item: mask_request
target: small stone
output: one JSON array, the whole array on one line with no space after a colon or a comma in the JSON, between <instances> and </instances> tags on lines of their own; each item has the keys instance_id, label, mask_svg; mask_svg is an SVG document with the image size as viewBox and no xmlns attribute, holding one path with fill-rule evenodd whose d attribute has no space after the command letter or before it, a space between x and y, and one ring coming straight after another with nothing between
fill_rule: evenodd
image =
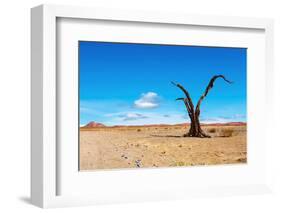
<instances>
[{"instance_id":1,"label":"small stone","mask_svg":"<svg viewBox=\"0 0 281 213\"><path fill-rule=\"evenodd\" d=\"M135 162L137 167L139 167L137 168L141 167L141 160L136 160Z\"/></svg>"}]
</instances>

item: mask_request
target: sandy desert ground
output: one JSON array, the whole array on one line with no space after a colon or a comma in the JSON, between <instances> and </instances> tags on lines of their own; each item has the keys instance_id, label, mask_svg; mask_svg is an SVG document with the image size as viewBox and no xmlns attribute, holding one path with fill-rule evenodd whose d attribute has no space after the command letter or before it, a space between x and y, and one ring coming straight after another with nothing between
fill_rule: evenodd
<instances>
[{"instance_id":1,"label":"sandy desert ground","mask_svg":"<svg viewBox=\"0 0 281 213\"><path fill-rule=\"evenodd\" d=\"M154 126L104 127L86 128L80 128L80 170L112 169L127 168L171 167L178 166L190 166L203 165L226 164L247 163L246 125L237 125L233 126L225 125L203 126L204 131L213 137L209 138L201 138L181 137L187 131L188 127L183 125L156 125Z\"/></svg>"}]
</instances>

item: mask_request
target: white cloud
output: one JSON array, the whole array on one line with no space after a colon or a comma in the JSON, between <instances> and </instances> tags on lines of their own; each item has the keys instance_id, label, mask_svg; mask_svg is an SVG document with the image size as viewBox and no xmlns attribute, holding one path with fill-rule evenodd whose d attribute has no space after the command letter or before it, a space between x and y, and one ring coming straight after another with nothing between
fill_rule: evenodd
<instances>
[{"instance_id":1,"label":"white cloud","mask_svg":"<svg viewBox=\"0 0 281 213\"><path fill-rule=\"evenodd\" d=\"M211 118L202 118L201 117L200 122L205 124L218 123L227 123L231 121L231 120L225 118L217 117L213 117Z\"/></svg>"},{"instance_id":2,"label":"white cloud","mask_svg":"<svg viewBox=\"0 0 281 213\"><path fill-rule=\"evenodd\" d=\"M134 102L134 105L136 108L143 109L155 108L159 106L159 97L157 93L151 92L146 92L148 93L143 93L139 99Z\"/></svg>"},{"instance_id":3,"label":"white cloud","mask_svg":"<svg viewBox=\"0 0 281 213\"><path fill-rule=\"evenodd\" d=\"M214 117L204 118L204 117L199 120L203 123L209 124L210 123L220 123L237 122L245 122L245 120L246 116L241 114L237 114L233 116L222 116Z\"/></svg>"},{"instance_id":4,"label":"white cloud","mask_svg":"<svg viewBox=\"0 0 281 213\"><path fill-rule=\"evenodd\" d=\"M110 126L115 125L137 125L158 124L173 124L189 122L189 119L185 119L183 118L181 113L175 112L169 112L165 111L165 113L149 112L141 113L143 112L134 111L130 111L132 112L124 112L107 114L107 115L110 119L106 122L103 123Z\"/></svg>"},{"instance_id":5,"label":"white cloud","mask_svg":"<svg viewBox=\"0 0 281 213\"><path fill-rule=\"evenodd\" d=\"M138 113L125 113L127 114L119 115L119 118L120 116L123 120L124 121L129 121L143 119L148 118L148 117L142 114Z\"/></svg>"}]
</instances>

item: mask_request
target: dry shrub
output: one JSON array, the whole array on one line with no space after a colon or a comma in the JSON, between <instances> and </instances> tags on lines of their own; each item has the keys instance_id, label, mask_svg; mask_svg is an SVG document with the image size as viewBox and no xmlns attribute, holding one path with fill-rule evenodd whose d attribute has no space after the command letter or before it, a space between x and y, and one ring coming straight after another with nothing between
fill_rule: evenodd
<instances>
[{"instance_id":1,"label":"dry shrub","mask_svg":"<svg viewBox=\"0 0 281 213\"><path fill-rule=\"evenodd\" d=\"M222 128L220 131L220 136L223 137L231 137L233 135L234 131L234 129L232 128Z\"/></svg>"},{"instance_id":2,"label":"dry shrub","mask_svg":"<svg viewBox=\"0 0 281 213\"><path fill-rule=\"evenodd\" d=\"M211 133L215 133L216 132L216 128L211 128L207 130L209 131L207 132Z\"/></svg>"},{"instance_id":3,"label":"dry shrub","mask_svg":"<svg viewBox=\"0 0 281 213\"><path fill-rule=\"evenodd\" d=\"M174 166L185 166L187 164L184 162L179 161L181 162L175 162Z\"/></svg>"},{"instance_id":4,"label":"dry shrub","mask_svg":"<svg viewBox=\"0 0 281 213\"><path fill-rule=\"evenodd\" d=\"M243 163L247 163L247 158L239 158L238 157L237 162Z\"/></svg>"},{"instance_id":5,"label":"dry shrub","mask_svg":"<svg viewBox=\"0 0 281 213\"><path fill-rule=\"evenodd\" d=\"M186 162L178 161L180 162L174 162L171 166L177 167L186 166L194 166L195 164L194 163Z\"/></svg>"},{"instance_id":6,"label":"dry shrub","mask_svg":"<svg viewBox=\"0 0 281 213\"><path fill-rule=\"evenodd\" d=\"M140 130L142 129L137 129L138 132L142 131Z\"/></svg>"}]
</instances>

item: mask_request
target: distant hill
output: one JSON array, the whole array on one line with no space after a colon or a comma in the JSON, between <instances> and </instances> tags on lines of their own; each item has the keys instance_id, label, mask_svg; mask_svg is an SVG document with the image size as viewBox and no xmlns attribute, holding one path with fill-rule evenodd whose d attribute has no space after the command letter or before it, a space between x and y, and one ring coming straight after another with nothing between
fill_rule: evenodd
<instances>
[{"instance_id":1,"label":"distant hill","mask_svg":"<svg viewBox=\"0 0 281 213\"><path fill-rule=\"evenodd\" d=\"M229 122L227 123L213 123L207 124L201 123L201 125L206 126L246 126L247 123L243 122Z\"/></svg>"},{"instance_id":2,"label":"distant hill","mask_svg":"<svg viewBox=\"0 0 281 213\"><path fill-rule=\"evenodd\" d=\"M84 128L88 128L101 127L105 127L105 125L101 123L97 123L97 122L92 121L90 122L84 126L82 127Z\"/></svg>"}]
</instances>

